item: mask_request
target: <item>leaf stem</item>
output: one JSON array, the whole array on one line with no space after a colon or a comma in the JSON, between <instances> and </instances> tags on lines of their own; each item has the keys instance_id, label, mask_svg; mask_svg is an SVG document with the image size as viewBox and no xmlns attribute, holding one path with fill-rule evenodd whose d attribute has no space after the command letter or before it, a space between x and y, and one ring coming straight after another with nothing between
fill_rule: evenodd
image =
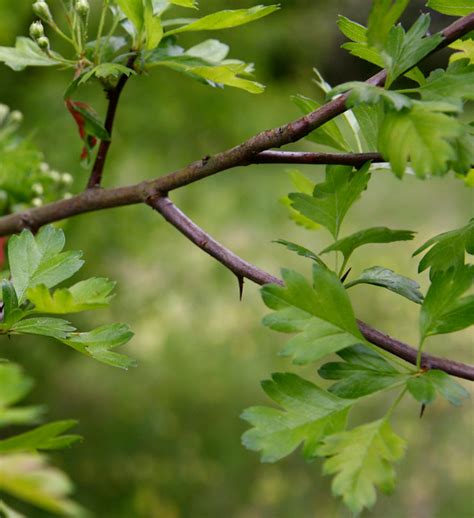
<instances>
[{"instance_id":1,"label":"leaf stem","mask_svg":"<svg viewBox=\"0 0 474 518\"><path fill-rule=\"evenodd\" d=\"M101 59L100 50L100 40L101 40L108 8L108 0L104 0L98 30L96 38L95 55L97 64L100 64Z\"/></svg>"},{"instance_id":2,"label":"leaf stem","mask_svg":"<svg viewBox=\"0 0 474 518\"><path fill-rule=\"evenodd\" d=\"M392 404L388 410L388 411L385 417L385 420L388 420L392 415L394 411L401 401L405 395L407 391L406 385L401 392Z\"/></svg>"}]
</instances>

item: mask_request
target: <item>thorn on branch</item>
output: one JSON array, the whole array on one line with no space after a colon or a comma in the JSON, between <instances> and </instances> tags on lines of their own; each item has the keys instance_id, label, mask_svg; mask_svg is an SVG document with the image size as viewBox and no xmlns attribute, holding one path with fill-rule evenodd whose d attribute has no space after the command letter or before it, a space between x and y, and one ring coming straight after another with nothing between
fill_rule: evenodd
<instances>
[{"instance_id":1,"label":"thorn on branch","mask_svg":"<svg viewBox=\"0 0 474 518\"><path fill-rule=\"evenodd\" d=\"M241 302L243 298L244 284L244 277L240 275L236 274L237 280L238 280L239 290L239 299Z\"/></svg>"}]
</instances>

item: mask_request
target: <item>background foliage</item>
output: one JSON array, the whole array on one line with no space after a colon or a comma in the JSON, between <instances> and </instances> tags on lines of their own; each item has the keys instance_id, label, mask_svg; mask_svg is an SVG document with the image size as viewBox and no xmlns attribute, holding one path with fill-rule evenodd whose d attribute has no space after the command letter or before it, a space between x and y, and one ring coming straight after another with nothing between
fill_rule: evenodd
<instances>
[{"instance_id":1,"label":"background foliage","mask_svg":"<svg viewBox=\"0 0 474 518\"><path fill-rule=\"evenodd\" d=\"M347 512L330 497L329 478L321 478L318 469L295 455L276 465L261 465L256 454L242 449L239 437L248 426L238 418L242 410L258 401L267 402L257 383L271 371L292 368L275 354L286 340L262 328L259 320L266 312L255 287L249 285L240 304L235 278L167 227L157 215L141 206L82 216L67 223L69 249L84 249L88 276L108 276L118 281L119 291L110 309L77 318L87 329L113 321L129 321L137 335L127 350L140 361L138 368L125 373L92 362L37 337L2 342L6 356L19 359L37 383L29 402L49 401L51 419L79 418L80 424L75 430L86 438L83 446L63 452L57 459L77 483L77 499L98 516L174 517L231 515L240 517L345 516ZM262 129L280 124L300 113L288 98L295 93L316 97L311 68L316 65L331 83L364 78L372 69L338 48L343 39L335 24L337 12L363 22L371 3L358 0L332 2L284 1L282 10L257 24L227 32L221 36L243 60L256 62L259 80L269 86L261 97L231 90L214 91L167 70L128 85L121 104L105 185L122 184L156 176L196 158L225 148ZM197 183L174 197L196 221L244 257L276 273L279 265L308 269L307 263L270 241L281 236L317 249L329 244L322 233L309 234L296 229L277 200L292 188L284 167L263 165L231 172ZM472 515L470 442L466 430L470 424L469 402L458 412L442 400L418 420L419 407L407 399L398 411L405 417L396 430L411 441L406 460L399 468L400 484L392 498L380 496L373 515L432 517ZM347 234L379 221L395 228L415 228L425 237L463 225L472 213L472 193L450 177L425 182L406 176L402 185L393 175L379 174L372 179L372 188L347 220ZM0 72L0 101L27 114L23 127L57 169L71 172L76 180L74 189L82 189L87 179L77 160L81 146L74 126L61 101L69 77L34 68L16 75L3 66ZM416 324L407 301L363 286L352 289L359 317L409 342L416 343ZM26 33L30 21L30 3L2 0L0 7L0 45L10 45L16 33ZM409 276L416 272L417 260L407 261L400 245L392 245L379 262ZM469 360L468 344L471 338L466 330L449 338L458 359ZM204 12L234 6L223 0L211 0L201 7ZM90 86L85 99L104 107L100 90ZM355 265L366 265L364 254L377 255L376 245L358 253ZM430 352L444 353L442 337L430 342ZM368 402L364 417L376 418L377 406ZM321 182L323 167L304 171ZM417 2L411 2L410 21L418 15ZM434 31L441 17L434 15ZM239 7L253 4L239 1Z\"/></svg>"}]
</instances>

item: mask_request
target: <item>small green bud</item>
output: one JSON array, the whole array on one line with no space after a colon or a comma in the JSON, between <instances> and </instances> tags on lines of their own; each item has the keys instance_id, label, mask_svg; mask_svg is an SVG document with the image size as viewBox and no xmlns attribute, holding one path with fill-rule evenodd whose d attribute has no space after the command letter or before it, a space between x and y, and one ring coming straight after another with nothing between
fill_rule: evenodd
<instances>
[{"instance_id":1,"label":"small green bud","mask_svg":"<svg viewBox=\"0 0 474 518\"><path fill-rule=\"evenodd\" d=\"M88 17L90 10L90 6L88 0L77 0L75 4L75 9L76 11L81 17L86 18Z\"/></svg>"},{"instance_id":2,"label":"small green bud","mask_svg":"<svg viewBox=\"0 0 474 518\"><path fill-rule=\"evenodd\" d=\"M44 21L50 24L54 24L54 21L51 12L47 3L43 0L38 0L40 1L35 2L32 7L34 13L40 18Z\"/></svg>"},{"instance_id":3,"label":"small green bud","mask_svg":"<svg viewBox=\"0 0 474 518\"><path fill-rule=\"evenodd\" d=\"M49 40L46 36L42 36L36 40L37 45L43 50L49 50L50 44Z\"/></svg>"},{"instance_id":4,"label":"small green bud","mask_svg":"<svg viewBox=\"0 0 474 518\"><path fill-rule=\"evenodd\" d=\"M41 21L35 21L30 25L29 32L30 36L33 40L37 40L39 38L44 36L44 30L43 25Z\"/></svg>"}]
</instances>

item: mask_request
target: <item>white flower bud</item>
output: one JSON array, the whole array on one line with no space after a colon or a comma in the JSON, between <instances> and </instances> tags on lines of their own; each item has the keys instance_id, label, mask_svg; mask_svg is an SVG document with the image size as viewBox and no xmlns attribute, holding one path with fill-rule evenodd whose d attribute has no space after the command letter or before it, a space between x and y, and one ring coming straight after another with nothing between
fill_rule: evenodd
<instances>
[{"instance_id":1,"label":"white flower bud","mask_svg":"<svg viewBox=\"0 0 474 518\"><path fill-rule=\"evenodd\" d=\"M43 0L38 0L40 1L35 2L32 7L34 13L40 18L44 21L48 23L53 24L54 22L51 12L47 3Z\"/></svg>"},{"instance_id":2,"label":"white flower bud","mask_svg":"<svg viewBox=\"0 0 474 518\"><path fill-rule=\"evenodd\" d=\"M75 4L75 9L76 11L81 17L86 18L88 17L90 10L90 6L88 0L77 0Z\"/></svg>"},{"instance_id":3,"label":"white flower bud","mask_svg":"<svg viewBox=\"0 0 474 518\"><path fill-rule=\"evenodd\" d=\"M73 178L71 174L67 173L65 173L61 175L61 183L66 186L70 186L73 182Z\"/></svg>"},{"instance_id":4,"label":"white flower bud","mask_svg":"<svg viewBox=\"0 0 474 518\"><path fill-rule=\"evenodd\" d=\"M10 123L17 125L21 124L23 121L23 115L20 111L16 110L15 110L10 113L9 120Z\"/></svg>"},{"instance_id":5,"label":"white flower bud","mask_svg":"<svg viewBox=\"0 0 474 518\"><path fill-rule=\"evenodd\" d=\"M44 162L41 162L39 166L40 172L44 174L48 173L50 171L50 167L48 163Z\"/></svg>"},{"instance_id":6,"label":"white flower bud","mask_svg":"<svg viewBox=\"0 0 474 518\"><path fill-rule=\"evenodd\" d=\"M33 199L32 199L31 203L33 207L41 207L43 204L43 200L41 198L37 197Z\"/></svg>"},{"instance_id":7,"label":"white flower bud","mask_svg":"<svg viewBox=\"0 0 474 518\"><path fill-rule=\"evenodd\" d=\"M44 193L44 189L42 184L40 183L34 183L32 186L32 191L35 195L40 196Z\"/></svg>"},{"instance_id":8,"label":"white flower bud","mask_svg":"<svg viewBox=\"0 0 474 518\"><path fill-rule=\"evenodd\" d=\"M52 182L59 183L61 180L61 176L59 172L52 170L54 171L50 171L49 174L50 178L54 181Z\"/></svg>"},{"instance_id":9,"label":"white flower bud","mask_svg":"<svg viewBox=\"0 0 474 518\"><path fill-rule=\"evenodd\" d=\"M39 38L44 36L44 29L43 25L41 21L35 21L30 25L29 32L30 36L33 40L37 40Z\"/></svg>"},{"instance_id":10,"label":"white flower bud","mask_svg":"<svg viewBox=\"0 0 474 518\"><path fill-rule=\"evenodd\" d=\"M72 193L68 193L70 192L66 193L63 195L63 199L67 200L72 198L73 197Z\"/></svg>"}]
</instances>

